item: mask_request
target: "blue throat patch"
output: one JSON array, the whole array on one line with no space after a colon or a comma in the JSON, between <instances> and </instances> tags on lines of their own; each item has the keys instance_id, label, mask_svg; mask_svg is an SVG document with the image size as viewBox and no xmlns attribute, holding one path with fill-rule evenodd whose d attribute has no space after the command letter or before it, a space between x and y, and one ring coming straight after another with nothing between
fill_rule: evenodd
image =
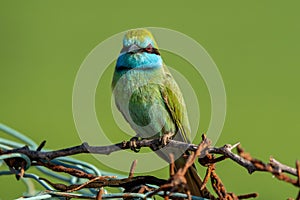
<instances>
[{"instance_id":1,"label":"blue throat patch","mask_svg":"<svg viewBox=\"0 0 300 200\"><path fill-rule=\"evenodd\" d=\"M163 63L161 56L156 54L153 54L145 52L132 54L125 52L120 54L117 60L116 66L116 70L120 70L141 69L153 69L157 68L162 67Z\"/></svg>"}]
</instances>

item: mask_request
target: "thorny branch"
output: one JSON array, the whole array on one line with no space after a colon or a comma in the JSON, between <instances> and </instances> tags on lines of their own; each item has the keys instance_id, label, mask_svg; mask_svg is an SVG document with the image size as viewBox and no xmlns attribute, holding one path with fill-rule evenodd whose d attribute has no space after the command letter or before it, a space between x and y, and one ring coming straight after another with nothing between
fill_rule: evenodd
<instances>
[{"instance_id":1,"label":"thorny branch","mask_svg":"<svg viewBox=\"0 0 300 200\"><path fill-rule=\"evenodd\" d=\"M188 158L186 163L184 167L179 169L175 174L174 171L174 159L173 155L170 155L171 161L170 169L170 173L171 177L169 179L166 184L162 185L157 189L148 195L149 197L152 196L160 191L170 192L179 191L183 190L184 192L185 190L189 197L189 200L191 199L191 195L189 190L187 186L187 181L184 175L185 175L189 167L191 167L194 163L197 157L200 156L201 151L202 151L209 146L211 142L205 137L204 136L202 141L198 146L196 151L191 153L191 154ZM204 197L211 199L215 199L214 196L209 193L207 193ZM203 188L202 190L203 190L207 188Z\"/></svg>"},{"instance_id":2,"label":"thorny branch","mask_svg":"<svg viewBox=\"0 0 300 200\"><path fill-rule=\"evenodd\" d=\"M222 147L210 147L211 142L203 135L202 141L199 145L191 144L173 140L168 141L168 146L190 151L191 153L185 166L174 174L174 164L170 164L170 178L167 180L160 179L152 176L138 176L134 177L134 171L136 164L136 160L132 165L128 178L120 179L104 176L98 177L92 174L88 174L78 169L70 168L50 162L55 158L85 153L102 154L108 155L114 152L128 149L132 149L132 141L125 141L116 144L105 146L90 146L86 143L76 146L59 150L51 151L41 151L45 144L44 142L35 150L31 150L26 146L9 150L0 150L0 155L18 153L26 155L30 160L32 165L43 166L57 172L64 172L80 178L86 178L90 180L85 183L78 185L72 185L56 184L44 179L56 189L62 191L73 192L85 188L99 188L107 186L112 187L123 187L126 192L136 192L143 193L148 190L149 197L161 191L168 192L184 191L190 196L189 190L186 186L186 182L184 175L189 167L194 163L197 157L199 163L208 168L203 181L202 187L198 189L203 190L210 179L213 188L218 197L216 198L209 193L207 197L211 199L231 199L233 200L251 198L258 196L254 193L239 196L232 193L227 192L221 180L216 173L214 164L228 158L232 160L249 171L250 174L256 171L262 171L271 173L278 179L290 183L299 188L300 188L300 165L298 161L296 163L296 169L283 164L271 157L269 163L265 163L262 161L254 158L243 150L239 144L233 145L227 144ZM23 177L25 165L23 158L5 159L5 161L12 171L15 169L21 169L21 172L16 173L18 177ZM135 141L134 148L151 147L160 145L161 138L156 139L144 139ZM149 189L145 183L159 186L159 189ZM101 189L96 198L101 200L103 191ZM231 152L236 146L238 154ZM287 174L298 177L295 179L291 178ZM164 196L167 200L168 195ZM217 157L214 155L222 155ZM172 156L169 157L174 160ZM300 199L299 194L297 198Z\"/></svg>"}]
</instances>

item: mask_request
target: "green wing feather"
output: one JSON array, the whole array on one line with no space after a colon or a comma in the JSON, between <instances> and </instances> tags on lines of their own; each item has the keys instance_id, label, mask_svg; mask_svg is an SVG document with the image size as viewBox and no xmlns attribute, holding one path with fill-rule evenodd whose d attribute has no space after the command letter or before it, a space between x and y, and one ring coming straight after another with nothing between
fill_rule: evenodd
<instances>
[{"instance_id":1,"label":"green wing feather","mask_svg":"<svg viewBox=\"0 0 300 200\"><path fill-rule=\"evenodd\" d=\"M177 84L172 76L166 67L164 67L165 75L165 80L164 84L161 89L161 94L165 104L166 108L170 114L172 119L176 126L181 137L179 140L190 143L190 128L187 113L186 106L181 92ZM205 187L201 192L200 187L202 186L202 182L197 172L195 165L192 165L187 171L185 175L187 183L189 189L193 195L207 197L209 193ZM179 170L179 168L183 168L186 163L186 158L180 156L175 162L175 171ZM175 137L179 134L177 133L174 138L178 140L179 139ZM189 154L187 151L185 154Z\"/></svg>"},{"instance_id":2,"label":"green wing feather","mask_svg":"<svg viewBox=\"0 0 300 200\"><path fill-rule=\"evenodd\" d=\"M164 67L165 78L164 85L161 86L161 94L166 107L172 118L172 119L176 126L179 132L181 137L184 142L190 142L190 127L187 114L186 106L181 92L175 80L165 65Z\"/></svg>"}]
</instances>

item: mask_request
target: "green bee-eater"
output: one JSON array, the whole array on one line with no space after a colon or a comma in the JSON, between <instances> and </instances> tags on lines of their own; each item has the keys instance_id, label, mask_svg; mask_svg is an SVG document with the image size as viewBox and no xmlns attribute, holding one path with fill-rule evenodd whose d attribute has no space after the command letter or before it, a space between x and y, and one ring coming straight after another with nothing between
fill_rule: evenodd
<instances>
[{"instance_id":1,"label":"green bee-eater","mask_svg":"<svg viewBox=\"0 0 300 200\"><path fill-rule=\"evenodd\" d=\"M123 47L117 61L113 78L112 85L116 106L136 133L138 137L145 138L153 138L165 136L169 136L173 139L182 141L189 142L190 132L190 127L188 119L186 107L180 90L178 86L163 61L153 36L147 29L134 29L128 31L125 35L123 41ZM200 189L202 183L194 165L186 172L186 177L189 189L193 195L204 196ZM186 153L177 149L165 148L154 151L159 155L169 162L169 153L175 154L175 167L177 170L185 165L186 157L181 156Z\"/></svg>"}]
</instances>

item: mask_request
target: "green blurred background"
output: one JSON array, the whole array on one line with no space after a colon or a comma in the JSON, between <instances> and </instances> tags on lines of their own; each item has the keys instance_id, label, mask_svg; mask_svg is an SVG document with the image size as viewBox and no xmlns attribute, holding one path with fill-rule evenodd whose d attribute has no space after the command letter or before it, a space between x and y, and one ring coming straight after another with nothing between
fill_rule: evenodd
<instances>
[{"instance_id":1,"label":"green blurred background","mask_svg":"<svg viewBox=\"0 0 300 200\"><path fill-rule=\"evenodd\" d=\"M170 28L184 33L198 41L209 53L219 68L225 84L227 95L227 116L224 128L217 145L240 141L243 147L254 156L267 161L270 155L289 165L294 166L295 160L299 159L298 138L300 106L299 78L300 70L299 51L300 53L299 1L240 1L236 0L222 1L195 1L187 3L179 3L163 1L79 1L75 0L61 1L1 1L0 8L0 121L26 134L37 142L47 139L47 148L57 149L82 143L76 131L72 115L72 90L76 74L82 62L90 51L102 41L114 34L131 28L152 26ZM278 181L269 174L259 173L248 175L245 169L228 160L217 165L217 171L228 190L240 194L252 192L259 192L259 199L284 199L297 196L297 189L289 184ZM99 83L97 95L97 113L100 121L107 126L105 130L115 133L120 132L114 122L108 106L110 102L110 84L113 68L113 63ZM12 176L2 176L0 180L0 199L11 199L21 196L26 187ZM200 77L195 77L192 70L182 70L181 65L187 64L184 60L165 52L165 61L195 83L199 82L200 89L205 87ZM199 93L201 97L201 121L200 132L205 132L209 121L209 96L204 89L203 94ZM92 156L75 156L90 162L100 168L109 169L103 166ZM167 169L152 173L160 177L167 177ZM116 135L113 140L118 141L125 139Z\"/></svg>"}]
</instances>

